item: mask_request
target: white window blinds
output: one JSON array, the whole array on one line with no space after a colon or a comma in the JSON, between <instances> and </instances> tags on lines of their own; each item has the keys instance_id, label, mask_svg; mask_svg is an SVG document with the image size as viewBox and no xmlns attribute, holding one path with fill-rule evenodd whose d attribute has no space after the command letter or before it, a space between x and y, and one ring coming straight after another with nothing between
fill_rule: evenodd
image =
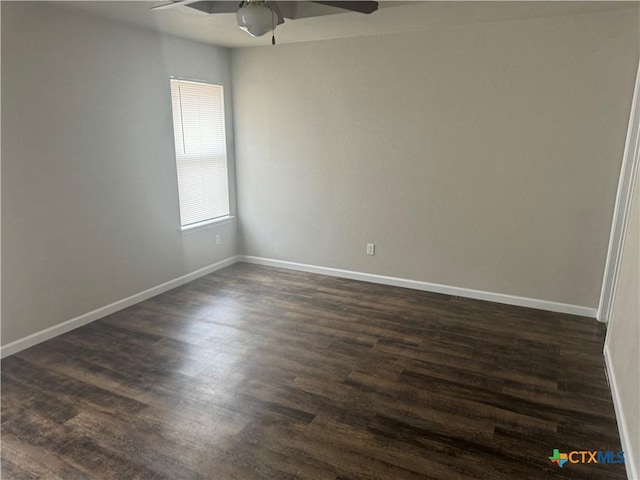
<instances>
[{"instance_id":1,"label":"white window blinds","mask_svg":"<svg viewBox=\"0 0 640 480\"><path fill-rule=\"evenodd\" d=\"M171 78L172 106L181 221L182 228L229 215L229 197L228 186L223 86L184 80Z\"/></svg>"}]
</instances>

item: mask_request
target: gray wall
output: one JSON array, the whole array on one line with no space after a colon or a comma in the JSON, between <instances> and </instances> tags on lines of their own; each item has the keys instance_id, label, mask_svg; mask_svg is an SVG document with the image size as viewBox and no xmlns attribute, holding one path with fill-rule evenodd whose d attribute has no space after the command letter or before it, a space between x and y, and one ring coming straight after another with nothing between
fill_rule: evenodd
<instances>
[{"instance_id":1,"label":"gray wall","mask_svg":"<svg viewBox=\"0 0 640 480\"><path fill-rule=\"evenodd\" d=\"M229 54L227 50L153 34L92 18L61 7L27 2L2 2L2 343L6 344L236 254L236 223L182 235L180 228L171 115L169 75L177 75L225 84L230 115ZM233 159L232 120L228 118L229 152ZM216 233L222 234L222 245L216 247L214 239Z\"/></svg>"},{"instance_id":2,"label":"gray wall","mask_svg":"<svg viewBox=\"0 0 640 480\"><path fill-rule=\"evenodd\" d=\"M635 461L635 470L640 474L640 183L636 171L635 188L623 249L621 261L612 308L610 324L607 333L606 348L610 361L610 368L615 378L620 405L624 413L624 430L628 433L631 453ZM619 422L623 419L618 417Z\"/></svg>"},{"instance_id":3,"label":"gray wall","mask_svg":"<svg viewBox=\"0 0 640 480\"><path fill-rule=\"evenodd\" d=\"M232 53L241 253L251 255L392 276L597 308L638 54L637 4L628 9L611 12L432 28L428 31L236 50ZM376 243L376 256L368 257L365 253L366 242Z\"/></svg>"}]
</instances>

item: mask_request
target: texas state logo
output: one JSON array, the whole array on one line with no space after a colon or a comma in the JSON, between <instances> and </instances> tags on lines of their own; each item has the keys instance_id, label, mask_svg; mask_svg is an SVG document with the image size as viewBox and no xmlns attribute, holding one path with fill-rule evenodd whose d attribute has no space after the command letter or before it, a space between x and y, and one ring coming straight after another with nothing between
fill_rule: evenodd
<instances>
[{"instance_id":1,"label":"texas state logo","mask_svg":"<svg viewBox=\"0 0 640 480\"><path fill-rule=\"evenodd\" d=\"M624 464L624 452L620 451L573 451L566 453L562 452L558 449L554 449L552 456L548 457L551 462L555 464L560 468L563 468L567 463L574 464L582 463L587 464L591 463L596 464Z\"/></svg>"},{"instance_id":2,"label":"texas state logo","mask_svg":"<svg viewBox=\"0 0 640 480\"><path fill-rule=\"evenodd\" d=\"M552 463L556 463L561 469L568 460L568 455L565 453L561 453L558 449L554 449L553 452L553 456L549 457Z\"/></svg>"}]
</instances>

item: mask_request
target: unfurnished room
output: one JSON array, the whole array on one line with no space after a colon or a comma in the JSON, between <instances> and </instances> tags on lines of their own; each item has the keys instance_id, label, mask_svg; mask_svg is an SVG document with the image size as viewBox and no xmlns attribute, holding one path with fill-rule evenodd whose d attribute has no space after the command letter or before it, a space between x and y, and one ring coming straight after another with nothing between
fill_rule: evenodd
<instances>
[{"instance_id":1,"label":"unfurnished room","mask_svg":"<svg viewBox=\"0 0 640 480\"><path fill-rule=\"evenodd\" d=\"M427 480L640 480L640 205L638 179L640 124L640 3L636 1L158 1L0 1L1 99L1 475L2 479Z\"/></svg>"}]
</instances>

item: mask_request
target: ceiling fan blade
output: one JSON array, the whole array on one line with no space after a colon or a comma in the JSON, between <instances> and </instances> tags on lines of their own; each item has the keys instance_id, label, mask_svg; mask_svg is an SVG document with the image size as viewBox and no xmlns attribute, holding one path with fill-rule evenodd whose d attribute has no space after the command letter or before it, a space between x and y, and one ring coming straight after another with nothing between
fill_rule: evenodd
<instances>
[{"instance_id":1,"label":"ceiling fan blade","mask_svg":"<svg viewBox=\"0 0 640 480\"><path fill-rule=\"evenodd\" d=\"M158 6L153 8L167 8L182 5L210 14L231 13L236 13L240 7L245 2L237 1L199 0L178 0L173 3ZM276 1L267 1L268 5L278 17L277 25L284 23L284 17Z\"/></svg>"},{"instance_id":2,"label":"ceiling fan blade","mask_svg":"<svg viewBox=\"0 0 640 480\"><path fill-rule=\"evenodd\" d=\"M294 1L279 1L270 3L277 3L279 9L282 14L285 18L293 19L297 18L297 8L298 2Z\"/></svg>"},{"instance_id":3,"label":"ceiling fan blade","mask_svg":"<svg viewBox=\"0 0 640 480\"><path fill-rule=\"evenodd\" d=\"M345 9L333 7L333 3L340 4L345 2L328 2L325 5L324 2L304 1L299 1L284 0L280 1L276 1L285 18L295 19L308 18L344 13Z\"/></svg>"},{"instance_id":4,"label":"ceiling fan blade","mask_svg":"<svg viewBox=\"0 0 640 480\"><path fill-rule=\"evenodd\" d=\"M366 14L370 14L378 9L378 1L312 1L312 3L315 3L339 8L352 11Z\"/></svg>"},{"instance_id":5,"label":"ceiling fan blade","mask_svg":"<svg viewBox=\"0 0 640 480\"><path fill-rule=\"evenodd\" d=\"M277 21L277 25L280 25L284 23L284 17L282 12L279 6L277 1L267 1L267 4L277 16L278 20Z\"/></svg>"},{"instance_id":6,"label":"ceiling fan blade","mask_svg":"<svg viewBox=\"0 0 640 480\"><path fill-rule=\"evenodd\" d=\"M187 5L200 1L201 0L174 0L174 1L167 3L151 7L151 10L161 10L173 8L175 7Z\"/></svg>"},{"instance_id":7,"label":"ceiling fan blade","mask_svg":"<svg viewBox=\"0 0 640 480\"><path fill-rule=\"evenodd\" d=\"M202 0L194 0L193 2L189 2L188 6L195 9L211 14L226 13L236 13L239 7L240 2L236 1L224 1Z\"/></svg>"}]
</instances>

